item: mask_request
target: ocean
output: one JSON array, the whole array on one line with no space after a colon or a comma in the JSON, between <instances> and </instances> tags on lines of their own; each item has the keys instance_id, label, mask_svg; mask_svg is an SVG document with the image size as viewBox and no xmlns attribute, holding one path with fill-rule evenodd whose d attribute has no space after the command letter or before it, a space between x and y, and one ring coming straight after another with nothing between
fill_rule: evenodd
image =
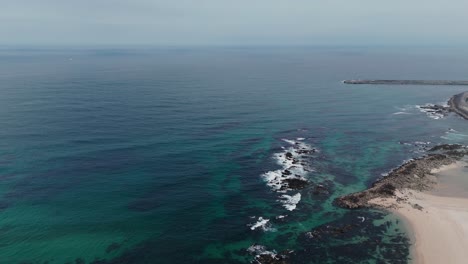
<instances>
[{"instance_id":1,"label":"ocean","mask_svg":"<svg viewBox=\"0 0 468 264\"><path fill-rule=\"evenodd\" d=\"M377 210L347 210L335 207L332 200L341 195L362 190L405 160L422 155L428 147L441 143L468 143L467 125L454 115L442 116L422 111L418 106L445 102L453 95L468 88L455 86L427 86L345 85L343 79L393 79L468 80L468 53L455 49L429 48L349 47L283 47L109 48L0 48L0 263L96 264L135 263L239 263L262 262L262 256L290 252L289 263L410 263L409 240L401 221L393 215ZM285 188L282 173L285 169L308 183L296 189ZM287 156L294 155L294 164Z\"/></svg>"}]
</instances>

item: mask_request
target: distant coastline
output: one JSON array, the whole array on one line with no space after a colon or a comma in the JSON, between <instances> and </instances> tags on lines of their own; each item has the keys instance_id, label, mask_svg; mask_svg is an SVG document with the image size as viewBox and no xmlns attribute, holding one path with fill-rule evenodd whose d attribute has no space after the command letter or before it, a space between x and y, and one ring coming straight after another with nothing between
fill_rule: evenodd
<instances>
[{"instance_id":1,"label":"distant coastline","mask_svg":"<svg viewBox=\"0 0 468 264\"><path fill-rule=\"evenodd\" d=\"M457 86L461 85L464 86L468 86L468 81L445 80L344 80L343 83L346 84L362 84L385 85L446 85Z\"/></svg>"}]
</instances>

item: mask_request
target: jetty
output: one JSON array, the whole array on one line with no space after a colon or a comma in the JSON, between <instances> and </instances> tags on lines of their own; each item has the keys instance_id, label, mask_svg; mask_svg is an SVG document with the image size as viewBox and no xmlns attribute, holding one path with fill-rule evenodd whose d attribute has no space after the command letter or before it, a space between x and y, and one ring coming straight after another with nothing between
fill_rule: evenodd
<instances>
[{"instance_id":1,"label":"jetty","mask_svg":"<svg viewBox=\"0 0 468 264\"><path fill-rule=\"evenodd\" d=\"M468 81L445 80L363 80L357 79L359 80L344 80L343 83L348 84L361 84L366 85L364 84L375 85L439 85L462 86L468 86Z\"/></svg>"}]
</instances>

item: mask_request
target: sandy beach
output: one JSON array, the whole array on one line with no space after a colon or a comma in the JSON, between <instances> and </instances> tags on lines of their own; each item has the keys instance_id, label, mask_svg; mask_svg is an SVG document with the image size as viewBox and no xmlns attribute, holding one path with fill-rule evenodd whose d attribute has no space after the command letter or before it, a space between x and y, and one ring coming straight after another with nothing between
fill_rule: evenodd
<instances>
[{"instance_id":1,"label":"sandy beach","mask_svg":"<svg viewBox=\"0 0 468 264\"><path fill-rule=\"evenodd\" d=\"M407 225L413 245L412 250L412 263L437 264L443 263L458 264L467 263L468 259L468 184L468 176L465 162L458 162L451 165L445 166L437 170L432 171L436 176L437 180L437 184L433 191L423 193L423 192L407 189L396 191L396 198L377 198L369 202L380 206L384 206L400 216Z\"/></svg>"}]
</instances>

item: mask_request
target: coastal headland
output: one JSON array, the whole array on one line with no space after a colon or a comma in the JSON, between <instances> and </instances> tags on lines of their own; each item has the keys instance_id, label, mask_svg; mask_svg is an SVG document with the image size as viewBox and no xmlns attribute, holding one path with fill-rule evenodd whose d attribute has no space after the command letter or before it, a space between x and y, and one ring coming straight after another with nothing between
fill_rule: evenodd
<instances>
[{"instance_id":1,"label":"coastal headland","mask_svg":"<svg viewBox=\"0 0 468 264\"><path fill-rule=\"evenodd\" d=\"M468 172L463 169L467 167L468 146L445 144L431 148L426 155L406 162L377 181L369 189L340 197L335 200L335 205L349 209L366 208L382 208L398 215L404 220L408 227L413 244L411 257L414 263L434 264L443 263L465 263L468 258L468 199L468 191L463 188L468 182ZM451 112L455 113L468 120L468 91L452 96L446 105L429 105L420 107L445 116ZM355 84L399 84L422 85L468 85L467 81L379 81L351 80L344 83Z\"/></svg>"},{"instance_id":2,"label":"coastal headland","mask_svg":"<svg viewBox=\"0 0 468 264\"><path fill-rule=\"evenodd\" d=\"M412 256L413 263L435 264L440 263L465 263L468 258L468 213L468 192L461 188L460 179L468 181L468 173L462 171L467 164L463 159L468 153L468 148L461 145L451 145L447 144L436 146L429 150L429 154L420 158L408 161L373 184L369 189L337 198L334 202L339 206L351 209L367 207L372 208L382 208L398 215L405 221L410 231L410 236L413 241Z\"/></svg>"},{"instance_id":3,"label":"coastal headland","mask_svg":"<svg viewBox=\"0 0 468 264\"><path fill-rule=\"evenodd\" d=\"M449 107L449 110L458 114L463 117L463 118L468 119L468 92L464 92L459 94L455 95L450 99L448 103Z\"/></svg>"},{"instance_id":4,"label":"coastal headland","mask_svg":"<svg viewBox=\"0 0 468 264\"><path fill-rule=\"evenodd\" d=\"M468 149L461 145L451 145L447 144L434 147L429 150L430 154L407 162L392 171L387 175L378 180L369 188L363 191L350 194L338 198L334 201L338 206L350 209L354 209L366 207L375 207L376 204L369 202L376 198L394 198L396 192L406 189L422 192L432 190L437 183L437 179L431 172L432 170L442 168L440 167L450 165L460 160L466 155L468 155Z\"/></svg>"},{"instance_id":5,"label":"coastal headland","mask_svg":"<svg viewBox=\"0 0 468 264\"><path fill-rule=\"evenodd\" d=\"M468 81L445 80L370 80L358 79L356 80L344 80L343 83L348 84L361 84L384 85L447 85L458 86L456 85L468 86Z\"/></svg>"}]
</instances>

